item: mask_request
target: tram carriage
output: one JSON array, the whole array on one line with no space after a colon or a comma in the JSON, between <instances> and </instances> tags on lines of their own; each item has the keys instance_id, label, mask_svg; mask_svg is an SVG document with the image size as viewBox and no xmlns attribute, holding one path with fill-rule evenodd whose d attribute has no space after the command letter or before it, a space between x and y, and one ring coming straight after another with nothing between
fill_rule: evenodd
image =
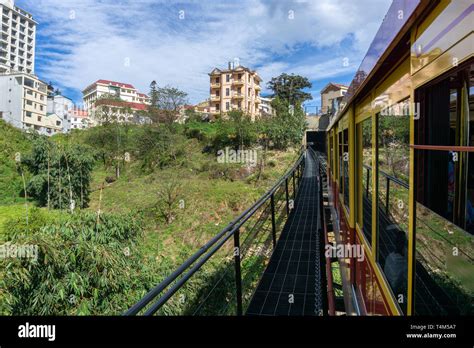
<instances>
[{"instance_id":1,"label":"tram carriage","mask_svg":"<svg viewBox=\"0 0 474 348\"><path fill-rule=\"evenodd\" d=\"M333 222L336 243L362 245L365 258L361 262L357 257L339 258L347 313L363 315L427 315L474 314L474 124L474 4L471 0L399 1L395 0L350 87L340 112L332 118L327 129L328 178L330 202L333 209Z\"/></svg>"}]
</instances>

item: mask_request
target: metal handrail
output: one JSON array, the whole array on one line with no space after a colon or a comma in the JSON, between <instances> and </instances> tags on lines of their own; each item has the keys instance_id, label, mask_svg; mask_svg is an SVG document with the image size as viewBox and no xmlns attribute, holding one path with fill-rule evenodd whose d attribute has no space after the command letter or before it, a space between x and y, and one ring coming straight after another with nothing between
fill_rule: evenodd
<instances>
[{"instance_id":1,"label":"metal handrail","mask_svg":"<svg viewBox=\"0 0 474 348\"><path fill-rule=\"evenodd\" d=\"M401 186L407 189L409 189L409 184L381 170L377 171L380 173L391 181L392 181ZM367 165L364 165L362 166L370 171L374 170L373 169L372 167Z\"/></svg>"},{"instance_id":2,"label":"metal handrail","mask_svg":"<svg viewBox=\"0 0 474 348\"><path fill-rule=\"evenodd\" d=\"M304 165L305 152L303 151L291 169L273 186L250 207L233 220L213 238L204 245L193 255L189 258L169 276L151 290L139 301L123 314L126 315L136 315L165 290L172 283L180 276L184 275L157 300L144 314L147 315L152 315L164 305L186 282L195 273L232 237L234 237L234 246L240 250L239 230L242 225L251 218L258 209L270 199L272 208L272 230L274 247L276 243L276 236L274 210L274 194L284 183L286 187L286 197L287 213L289 211L288 179L293 176L293 184L295 181L295 172L298 177L298 186L301 181L302 169ZM242 315L242 295L239 289L238 279L236 279L237 285L238 315ZM235 256L236 270L236 278L240 276L240 255Z\"/></svg>"}]
</instances>

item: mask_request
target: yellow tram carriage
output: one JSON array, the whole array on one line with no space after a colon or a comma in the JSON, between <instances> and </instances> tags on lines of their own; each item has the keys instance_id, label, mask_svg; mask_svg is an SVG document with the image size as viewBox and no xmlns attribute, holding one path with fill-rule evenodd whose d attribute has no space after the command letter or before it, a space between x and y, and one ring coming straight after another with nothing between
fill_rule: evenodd
<instances>
[{"instance_id":1,"label":"yellow tram carriage","mask_svg":"<svg viewBox=\"0 0 474 348\"><path fill-rule=\"evenodd\" d=\"M327 133L328 173L331 203L335 210L336 242L362 245L364 252L363 262L353 257L340 259L345 295L346 310L355 314L406 315L473 314L474 310L474 104L474 3L470 0L436 1L394 1L347 94L342 108L330 122Z\"/></svg>"}]
</instances>

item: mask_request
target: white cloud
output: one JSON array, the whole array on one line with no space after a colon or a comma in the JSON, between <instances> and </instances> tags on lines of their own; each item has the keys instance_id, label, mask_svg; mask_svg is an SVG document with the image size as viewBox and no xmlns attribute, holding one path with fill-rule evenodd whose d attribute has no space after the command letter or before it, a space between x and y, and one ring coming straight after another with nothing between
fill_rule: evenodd
<instances>
[{"instance_id":1,"label":"white cloud","mask_svg":"<svg viewBox=\"0 0 474 348\"><path fill-rule=\"evenodd\" d=\"M52 59L50 64L41 66L38 72L43 79L56 81L64 88L82 89L99 78L117 80L131 83L143 91L147 92L150 81L155 80L161 85L175 85L189 93L191 102L197 102L208 97L208 72L215 66L224 66L228 60L239 57L242 64L257 69L264 81L283 72L292 72L307 76L311 79L334 78L355 71L378 28L391 0L340 0L293 1L279 0L250 0L239 2L194 1L112 0L18 0L17 5L33 13L39 22L38 32L42 37L42 44L37 47L37 56L43 61ZM351 57L349 67L342 66L343 57ZM184 10L185 19L179 20L180 10ZM288 17L293 10L294 20Z\"/></svg>"}]
</instances>

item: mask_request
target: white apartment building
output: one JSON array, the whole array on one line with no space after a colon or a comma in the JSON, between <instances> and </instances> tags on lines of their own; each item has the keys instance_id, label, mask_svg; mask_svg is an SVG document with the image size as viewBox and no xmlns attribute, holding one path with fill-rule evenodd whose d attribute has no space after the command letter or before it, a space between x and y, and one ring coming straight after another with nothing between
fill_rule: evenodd
<instances>
[{"instance_id":1,"label":"white apartment building","mask_svg":"<svg viewBox=\"0 0 474 348\"><path fill-rule=\"evenodd\" d=\"M37 23L33 18L31 14L15 6L13 0L0 0L0 74L19 72L33 74L35 67L35 47L36 27Z\"/></svg>"},{"instance_id":2,"label":"white apartment building","mask_svg":"<svg viewBox=\"0 0 474 348\"><path fill-rule=\"evenodd\" d=\"M261 97L260 96L261 103L259 104L260 114L263 116L272 116L274 113L273 107L272 107L271 103L273 100L273 98Z\"/></svg>"},{"instance_id":3,"label":"white apartment building","mask_svg":"<svg viewBox=\"0 0 474 348\"><path fill-rule=\"evenodd\" d=\"M62 95L56 95L52 94L48 95L47 102L47 114L54 114L61 118L62 126L62 132L66 133L70 131L71 127L71 123L70 112L74 109L74 105L73 101L69 98Z\"/></svg>"},{"instance_id":4,"label":"white apartment building","mask_svg":"<svg viewBox=\"0 0 474 348\"><path fill-rule=\"evenodd\" d=\"M8 75L0 75L0 118L20 129L35 130L42 134L48 134L47 129L52 128L50 120L47 120L47 85L35 76L23 73L15 73Z\"/></svg>"},{"instance_id":5,"label":"white apartment building","mask_svg":"<svg viewBox=\"0 0 474 348\"><path fill-rule=\"evenodd\" d=\"M110 95L114 97L126 102L149 105L150 103L150 98L145 94L138 92L136 88L131 84L100 79L87 87L83 91L83 103L86 110L93 109L95 101L96 101L105 95Z\"/></svg>"}]
</instances>

